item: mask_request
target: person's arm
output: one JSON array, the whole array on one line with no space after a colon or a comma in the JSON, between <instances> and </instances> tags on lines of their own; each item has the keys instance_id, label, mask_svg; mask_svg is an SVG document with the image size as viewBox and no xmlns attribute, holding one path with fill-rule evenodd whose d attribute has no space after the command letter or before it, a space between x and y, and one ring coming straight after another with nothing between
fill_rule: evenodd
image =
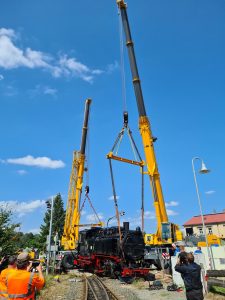
<instances>
[{"instance_id":1,"label":"person's arm","mask_svg":"<svg viewBox=\"0 0 225 300\"><path fill-rule=\"evenodd\" d=\"M34 277L34 285L37 289L38 290L39 290L44 286L45 280L43 275L42 268L41 264L39 264L36 268L37 272L38 270L38 275Z\"/></svg>"},{"instance_id":2,"label":"person's arm","mask_svg":"<svg viewBox=\"0 0 225 300\"><path fill-rule=\"evenodd\" d=\"M175 271L180 272L178 273L182 273L181 274L186 272L186 265L185 264L181 264L180 261L180 257L178 257L177 262L177 264L175 266Z\"/></svg>"}]
</instances>

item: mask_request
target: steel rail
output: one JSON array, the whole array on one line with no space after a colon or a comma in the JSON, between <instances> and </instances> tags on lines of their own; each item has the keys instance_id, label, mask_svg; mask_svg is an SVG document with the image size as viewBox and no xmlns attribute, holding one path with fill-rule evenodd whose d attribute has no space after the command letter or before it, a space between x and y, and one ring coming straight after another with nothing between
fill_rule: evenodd
<instances>
[{"instance_id":1,"label":"steel rail","mask_svg":"<svg viewBox=\"0 0 225 300\"><path fill-rule=\"evenodd\" d=\"M87 277L85 274L84 277L84 300L119 300L119 298L106 286L98 276L94 275Z\"/></svg>"}]
</instances>

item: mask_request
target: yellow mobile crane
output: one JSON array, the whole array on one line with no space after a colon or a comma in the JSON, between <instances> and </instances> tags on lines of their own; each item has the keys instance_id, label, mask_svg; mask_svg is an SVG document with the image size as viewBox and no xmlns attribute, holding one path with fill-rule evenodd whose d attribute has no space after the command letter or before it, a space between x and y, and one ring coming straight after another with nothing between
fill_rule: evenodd
<instances>
[{"instance_id":1,"label":"yellow mobile crane","mask_svg":"<svg viewBox=\"0 0 225 300\"><path fill-rule=\"evenodd\" d=\"M161 186L160 179L160 175L158 170L156 158L153 144L155 140L152 134L149 120L147 116L142 92L141 84L139 76L138 71L134 49L127 13L127 6L124 0L117 0L117 4L120 12L123 28L125 35L128 52L130 67L132 75L133 84L139 115L139 130L141 135L144 148L145 157L145 161L147 169L146 173L149 177L154 200L154 204L156 212L157 226L157 230L155 234L145 234L145 243L148 245L155 245L153 246L170 244L177 241L182 240L182 234L177 224L169 223L166 209Z\"/></svg>"},{"instance_id":2,"label":"yellow mobile crane","mask_svg":"<svg viewBox=\"0 0 225 300\"><path fill-rule=\"evenodd\" d=\"M64 232L61 240L61 244L65 250L74 250L77 246L79 235L79 227L84 226L103 226L99 219L99 224L80 224L80 200L82 189L83 181L83 177L85 169L85 152L87 135L88 127L89 114L91 99L87 99L85 103L85 107L84 120L82 132L81 146L80 151L74 151L73 156L73 160L69 186L68 198L64 228ZM86 187L85 193L88 198L89 187Z\"/></svg>"}]
</instances>

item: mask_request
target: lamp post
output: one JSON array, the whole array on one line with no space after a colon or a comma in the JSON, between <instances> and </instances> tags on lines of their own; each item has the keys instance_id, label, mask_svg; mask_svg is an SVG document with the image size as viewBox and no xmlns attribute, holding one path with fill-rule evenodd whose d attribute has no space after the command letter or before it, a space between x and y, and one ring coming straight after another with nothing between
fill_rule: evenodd
<instances>
[{"instance_id":1,"label":"lamp post","mask_svg":"<svg viewBox=\"0 0 225 300\"><path fill-rule=\"evenodd\" d=\"M211 252L211 250L209 246L207 237L206 228L204 220L204 217L201 203L199 190L198 187L196 175L194 164L194 161L199 160L201 161L201 168L199 171L200 174L206 174L210 172L210 170L206 168L206 167L202 159L198 157L194 157L192 160L192 166L194 178L196 190L198 201L201 217L202 221L203 231L205 238L208 255L208 256L210 263L210 269L215 269L213 258Z\"/></svg>"},{"instance_id":2,"label":"lamp post","mask_svg":"<svg viewBox=\"0 0 225 300\"><path fill-rule=\"evenodd\" d=\"M46 271L46 275L48 275L49 271L50 258L51 250L51 243L52 227L53 213L54 197L52 196L51 200L51 204L49 200L46 201L47 207L47 208L51 210L50 219L49 234L48 247L47 260Z\"/></svg>"},{"instance_id":3,"label":"lamp post","mask_svg":"<svg viewBox=\"0 0 225 300\"><path fill-rule=\"evenodd\" d=\"M116 218L116 214L115 216L111 217L107 220L107 228L108 226L108 225L110 221L111 220L115 218ZM126 212L123 211L119 212L120 217L121 216L124 216L126 214L124 213Z\"/></svg>"}]
</instances>

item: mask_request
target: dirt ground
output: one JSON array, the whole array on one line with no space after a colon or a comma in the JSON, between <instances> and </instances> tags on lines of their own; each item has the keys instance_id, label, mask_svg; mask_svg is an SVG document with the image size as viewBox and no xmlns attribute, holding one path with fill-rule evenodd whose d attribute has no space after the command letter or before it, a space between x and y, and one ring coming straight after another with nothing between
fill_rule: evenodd
<instances>
[{"instance_id":1,"label":"dirt ground","mask_svg":"<svg viewBox=\"0 0 225 300\"><path fill-rule=\"evenodd\" d=\"M166 289L167 285L171 283L168 277L162 279L163 285L163 289L157 290L149 290L149 282L145 282L141 280L136 281L131 284L124 284L117 280L113 279L103 278L105 284L122 300L185 300L185 292L183 289L178 292L176 291L171 292ZM52 277L54 276L49 276L46 283L46 287L41 291L39 297L38 295L38 300L81 300L83 295L84 285L81 277L82 273L77 272L69 274L63 275ZM225 300L225 297L217 295L211 294L206 295L204 299L207 300Z\"/></svg>"}]
</instances>

